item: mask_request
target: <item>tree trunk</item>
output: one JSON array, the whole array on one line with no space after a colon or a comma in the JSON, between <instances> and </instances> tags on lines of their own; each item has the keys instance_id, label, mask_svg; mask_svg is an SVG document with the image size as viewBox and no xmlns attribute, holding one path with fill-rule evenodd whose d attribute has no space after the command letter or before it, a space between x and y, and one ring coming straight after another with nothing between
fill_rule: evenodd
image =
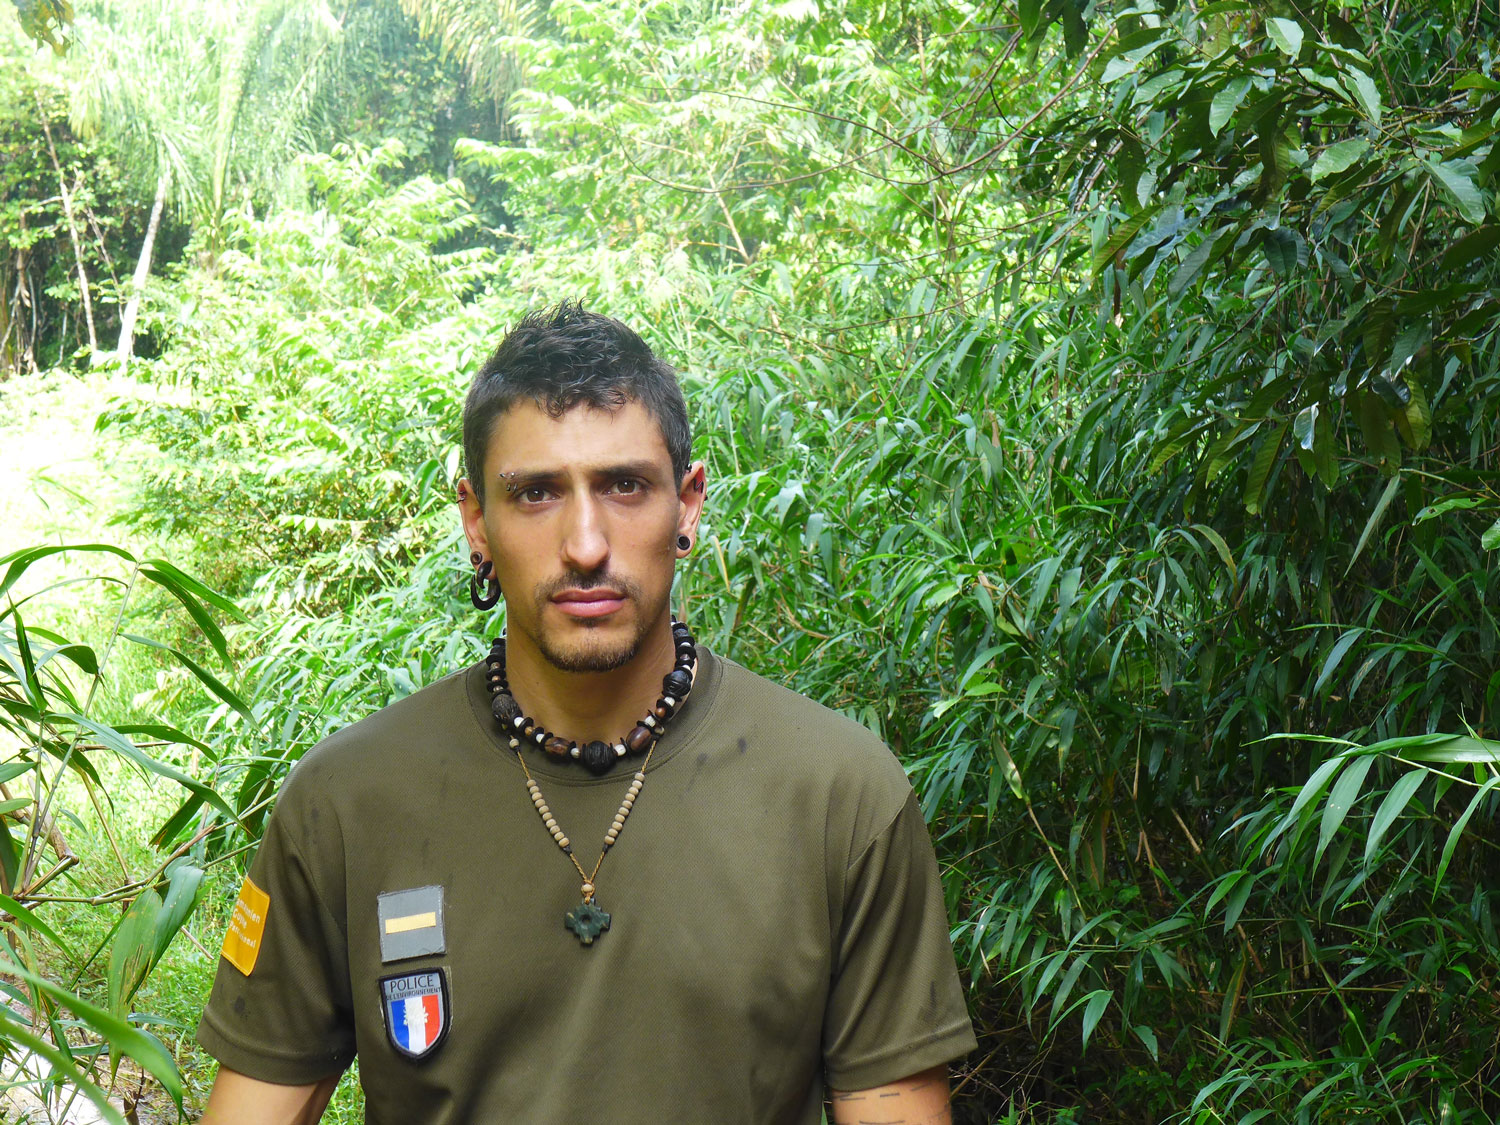
<instances>
[{"instance_id":1,"label":"tree trunk","mask_svg":"<svg viewBox=\"0 0 1500 1125\"><path fill-rule=\"evenodd\" d=\"M142 294L149 275L155 237L157 233L169 184L168 174L164 171L160 176L142 247L133 276L130 294L122 315L121 329L117 351L117 358L122 370L126 369L133 351L135 328Z\"/></svg>"},{"instance_id":2,"label":"tree trunk","mask_svg":"<svg viewBox=\"0 0 1500 1125\"><path fill-rule=\"evenodd\" d=\"M98 349L90 292L72 204L72 198L57 153L50 128L49 120L39 94L37 100L38 112L48 144L52 162L59 179L60 193L74 251L91 353L97 353Z\"/></svg>"}]
</instances>

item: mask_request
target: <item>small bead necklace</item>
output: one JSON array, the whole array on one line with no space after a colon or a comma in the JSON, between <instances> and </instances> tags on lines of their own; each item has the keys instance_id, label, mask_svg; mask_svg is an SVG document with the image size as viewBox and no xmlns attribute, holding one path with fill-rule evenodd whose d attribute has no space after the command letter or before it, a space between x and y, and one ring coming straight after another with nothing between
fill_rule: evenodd
<instances>
[{"instance_id":1,"label":"small bead necklace","mask_svg":"<svg viewBox=\"0 0 1500 1125\"><path fill-rule=\"evenodd\" d=\"M673 671L663 680L663 697L628 737L612 745L594 741L581 748L575 743L556 738L521 713L509 691L504 669L504 638L494 641L488 667L493 712L510 734L509 742L525 774L528 793L548 832L581 876L581 903L565 914L564 925L586 947L611 926L611 916L595 900L596 879L606 855L617 840L641 790L655 745L665 732L667 722L690 694L696 672L696 652L691 634L683 624L673 621L672 630L678 653ZM644 757L608 830L592 872L586 872L573 852L571 842L551 812L521 752L523 739L532 741L552 756L565 760L581 760L595 775L607 772L616 760L643 749ZM597 746L608 756L602 767L594 764L605 756L593 750ZM635 734L645 731L639 746L632 745Z\"/></svg>"}]
</instances>

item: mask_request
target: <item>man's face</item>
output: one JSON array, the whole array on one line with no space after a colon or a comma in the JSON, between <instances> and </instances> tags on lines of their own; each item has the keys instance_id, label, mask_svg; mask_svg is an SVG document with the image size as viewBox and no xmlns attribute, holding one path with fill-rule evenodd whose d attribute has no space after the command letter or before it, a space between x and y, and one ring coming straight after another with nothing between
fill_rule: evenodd
<instances>
[{"instance_id":1,"label":"man's face","mask_svg":"<svg viewBox=\"0 0 1500 1125\"><path fill-rule=\"evenodd\" d=\"M486 502L482 512L471 494L462 507L469 545L492 559L505 601L509 642L530 648L561 671L606 672L630 662L651 630L665 626L679 533L693 535L703 500L701 464L679 481L656 420L636 401L611 411L582 405L554 419L532 402L520 402L495 421L490 437L484 475Z\"/></svg>"}]
</instances>

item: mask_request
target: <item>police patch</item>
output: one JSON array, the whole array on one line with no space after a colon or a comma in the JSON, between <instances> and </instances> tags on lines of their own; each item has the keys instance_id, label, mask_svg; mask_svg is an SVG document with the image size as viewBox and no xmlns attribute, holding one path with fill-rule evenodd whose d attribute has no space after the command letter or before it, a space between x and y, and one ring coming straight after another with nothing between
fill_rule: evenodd
<instances>
[{"instance_id":1,"label":"police patch","mask_svg":"<svg viewBox=\"0 0 1500 1125\"><path fill-rule=\"evenodd\" d=\"M432 1054L442 1042L448 1030L450 1017L447 985L443 970L435 968L382 978L380 982L383 1012L389 1041L398 1052L413 1059L423 1059Z\"/></svg>"}]
</instances>

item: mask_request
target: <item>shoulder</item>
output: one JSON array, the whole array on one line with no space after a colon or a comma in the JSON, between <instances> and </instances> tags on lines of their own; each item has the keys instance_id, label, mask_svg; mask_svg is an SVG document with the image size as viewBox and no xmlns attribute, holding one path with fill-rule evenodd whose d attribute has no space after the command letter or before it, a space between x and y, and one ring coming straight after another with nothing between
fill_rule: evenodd
<instances>
[{"instance_id":1,"label":"shoulder","mask_svg":"<svg viewBox=\"0 0 1500 1125\"><path fill-rule=\"evenodd\" d=\"M913 788L899 760L878 735L850 717L721 657L714 657L719 669L713 708L705 723L721 753L740 759L748 768L779 780L762 782L795 791L800 802L815 803L826 824L843 827L849 846L868 841L891 824L909 799Z\"/></svg>"},{"instance_id":2,"label":"shoulder","mask_svg":"<svg viewBox=\"0 0 1500 1125\"><path fill-rule=\"evenodd\" d=\"M843 764L845 760L887 766L896 764L894 756L878 735L850 717L754 672L724 657L715 657L723 672L719 688L720 709L751 718L767 732L818 749L817 759L829 764Z\"/></svg>"},{"instance_id":3,"label":"shoulder","mask_svg":"<svg viewBox=\"0 0 1500 1125\"><path fill-rule=\"evenodd\" d=\"M308 790L327 796L341 792L346 783L356 779L365 787L385 777L399 776L431 755L435 743L446 747L473 740L462 737L474 723L466 685L473 669L464 669L437 681L349 725L327 735L294 765L279 800L295 799Z\"/></svg>"}]
</instances>

